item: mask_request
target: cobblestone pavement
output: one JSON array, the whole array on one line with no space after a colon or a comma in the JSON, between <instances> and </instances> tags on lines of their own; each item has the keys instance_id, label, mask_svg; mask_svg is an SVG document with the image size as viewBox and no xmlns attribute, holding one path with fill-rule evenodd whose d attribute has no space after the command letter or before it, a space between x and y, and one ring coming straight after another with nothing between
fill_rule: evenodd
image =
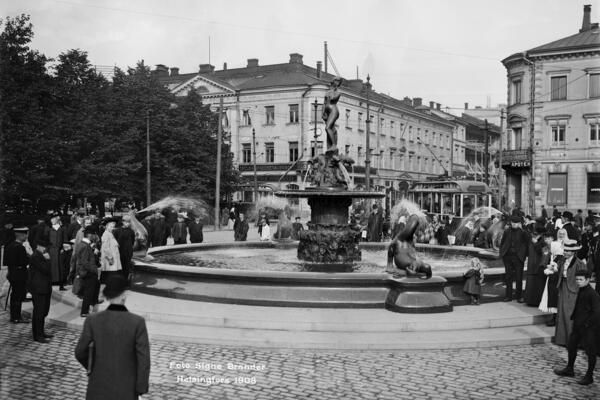
<instances>
[{"instance_id":1,"label":"cobblestone pavement","mask_svg":"<svg viewBox=\"0 0 600 400\"><path fill-rule=\"evenodd\" d=\"M597 399L600 391L598 382L583 388L572 378L557 378L552 371L553 367L565 365L566 350L550 344L479 349L416 351L306 351L215 346L162 340L151 340L152 367L150 381L150 392L144 399L362 399ZM31 325L8 323L8 314L0 311L0 398L4 400L55 399L81 399L85 397L86 373L72 355L80 331L56 326L49 327L56 334L49 345L31 342ZM576 365L576 377L582 376L586 363L581 353ZM258 370L235 371L227 368L229 363ZM600 382L600 373L596 372L595 379ZM222 370L214 369L220 365Z\"/></svg>"}]
</instances>

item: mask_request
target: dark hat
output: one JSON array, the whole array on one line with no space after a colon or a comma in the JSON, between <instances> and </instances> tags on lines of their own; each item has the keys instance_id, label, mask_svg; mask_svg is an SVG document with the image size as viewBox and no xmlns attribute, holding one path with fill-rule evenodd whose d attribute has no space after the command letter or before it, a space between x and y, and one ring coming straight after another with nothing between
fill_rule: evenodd
<instances>
[{"instance_id":1,"label":"dark hat","mask_svg":"<svg viewBox=\"0 0 600 400\"><path fill-rule=\"evenodd\" d=\"M591 278L591 273L588 269L584 267L585 268L580 268L576 269L575 274L575 276L583 276L588 279Z\"/></svg>"},{"instance_id":2,"label":"dark hat","mask_svg":"<svg viewBox=\"0 0 600 400\"><path fill-rule=\"evenodd\" d=\"M84 236L90 234L95 234L97 233L95 228L92 226L87 226L89 227L85 227L83 231Z\"/></svg>"},{"instance_id":3,"label":"dark hat","mask_svg":"<svg viewBox=\"0 0 600 400\"><path fill-rule=\"evenodd\" d=\"M13 231L16 234L27 234L29 230L27 227L20 227L18 228L14 228Z\"/></svg>"},{"instance_id":4,"label":"dark hat","mask_svg":"<svg viewBox=\"0 0 600 400\"><path fill-rule=\"evenodd\" d=\"M522 223L522 218L518 215L511 215L510 220L511 223Z\"/></svg>"},{"instance_id":5,"label":"dark hat","mask_svg":"<svg viewBox=\"0 0 600 400\"><path fill-rule=\"evenodd\" d=\"M536 223L534 230L535 234L542 235L544 235L547 231L545 225Z\"/></svg>"},{"instance_id":6,"label":"dark hat","mask_svg":"<svg viewBox=\"0 0 600 400\"><path fill-rule=\"evenodd\" d=\"M573 220L573 214L569 211L564 211L562 214L562 215L564 218L568 218L569 220Z\"/></svg>"},{"instance_id":7,"label":"dark hat","mask_svg":"<svg viewBox=\"0 0 600 400\"><path fill-rule=\"evenodd\" d=\"M113 216L109 216L111 217L107 217L103 219L104 224L107 224L111 222L118 223L118 218Z\"/></svg>"},{"instance_id":8,"label":"dark hat","mask_svg":"<svg viewBox=\"0 0 600 400\"><path fill-rule=\"evenodd\" d=\"M106 285L103 290L103 294L107 299L111 299L116 297L122 294L126 290L127 286L127 281L123 276L119 274L120 275L113 275L108 277L106 281Z\"/></svg>"},{"instance_id":9,"label":"dark hat","mask_svg":"<svg viewBox=\"0 0 600 400\"><path fill-rule=\"evenodd\" d=\"M66 239L64 240L63 240L62 244L65 245L63 244L73 245L74 243L73 241Z\"/></svg>"}]
</instances>

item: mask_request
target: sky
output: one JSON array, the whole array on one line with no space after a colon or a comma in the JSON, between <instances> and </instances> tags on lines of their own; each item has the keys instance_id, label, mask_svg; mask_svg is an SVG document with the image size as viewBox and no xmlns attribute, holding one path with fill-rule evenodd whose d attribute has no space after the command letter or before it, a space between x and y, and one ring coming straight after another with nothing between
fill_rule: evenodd
<instances>
[{"instance_id":1,"label":"sky","mask_svg":"<svg viewBox=\"0 0 600 400\"><path fill-rule=\"evenodd\" d=\"M506 103L506 71L500 61L508 56L577 33L581 26L584 4L592 4L592 22L599 22L600 1L594 0L361 0L295 0L1 0L0 17L30 14L35 34L31 47L51 58L75 48L87 51L92 65L115 66L125 69L143 59L147 65L161 64L180 68L180 73L197 72L199 64L210 63L221 69L226 61L228 68L245 67L248 58L258 58L261 65L289 62L289 53L301 53L305 64L314 66L324 57L323 42L327 41L330 54L341 76L349 79L364 78L370 75L374 90L396 97L421 97L426 105L430 100L458 110L466 101L473 107Z\"/></svg>"}]
</instances>

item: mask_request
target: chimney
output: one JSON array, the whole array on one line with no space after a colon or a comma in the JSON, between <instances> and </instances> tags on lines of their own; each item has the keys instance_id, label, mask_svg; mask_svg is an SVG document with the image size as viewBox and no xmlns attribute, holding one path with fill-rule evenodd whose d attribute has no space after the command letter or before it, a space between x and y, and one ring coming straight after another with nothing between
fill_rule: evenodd
<instances>
[{"instance_id":1,"label":"chimney","mask_svg":"<svg viewBox=\"0 0 600 400\"><path fill-rule=\"evenodd\" d=\"M322 64L322 62L321 61L317 61L317 78L321 78Z\"/></svg>"},{"instance_id":2,"label":"chimney","mask_svg":"<svg viewBox=\"0 0 600 400\"><path fill-rule=\"evenodd\" d=\"M200 64L200 68L199 73L210 73L214 72L215 67L213 65L209 64Z\"/></svg>"},{"instance_id":3,"label":"chimney","mask_svg":"<svg viewBox=\"0 0 600 400\"><path fill-rule=\"evenodd\" d=\"M465 110L469 109L469 103L465 102L464 104L464 108Z\"/></svg>"},{"instance_id":4,"label":"chimney","mask_svg":"<svg viewBox=\"0 0 600 400\"><path fill-rule=\"evenodd\" d=\"M290 59L289 63L296 64L303 64L303 55L298 53L291 53L290 55Z\"/></svg>"},{"instance_id":5,"label":"chimney","mask_svg":"<svg viewBox=\"0 0 600 400\"><path fill-rule=\"evenodd\" d=\"M157 63L155 72L156 71L155 75L159 77L169 76L169 68L166 66L162 64L158 64Z\"/></svg>"},{"instance_id":6,"label":"chimney","mask_svg":"<svg viewBox=\"0 0 600 400\"><path fill-rule=\"evenodd\" d=\"M412 104L412 100L408 97L404 97L403 100L402 100L404 104L411 106Z\"/></svg>"},{"instance_id":7,"label":"chimney","mask_svg":"<svg viewBox=\"0 0 600 400\"><path fill-rule=\"evenodd\" d=\"M258 67L259 65L259 60L257 58L253 58L251 59L247 59L247 68Z\"/></svg>"},{"instance_id":8,"label":"chimney","mask_svg":"<svg viewBox=\"0 0 600 400\"><path fill-rule=\"evenodd\" d=\"M417 98L413 98L413 107L421 106L422 104L422 98L416 97Z\"/></svg>"},{"instance_id":9,"label":"chimney","mask_svg":"<svg viewBox=\"0 0 600 400\"><path fill-rule=\"evenodd\" d=\"M583 16L582 27L579 32L583 32L588 31L591 29L591 5L584 5L584 14Z\"/></svg>"},{"instance_id":10,"label":"chimney","mask_svg":"<svg viewBox=\"0 0 600 400\"><path fill-rule=\"evenodd\" d=\"M227 63L225 62L224 61L223 68L224 71L227 70Z\"/></svg>"},{"instance_id":11,"label":"chimney","mask_svg":"<svg viewBox=\"0 0 600 400\"><path fill-rule=\"evenodd\" d=\"M170 76L178 76L179 74L179 68L177 67L173 67L171 68L170 69Z\"/></svg>"},{"instance_id":12,"label":"chimney","mask_svg":"<svg viewBox=\"0 0 600 400\"><path fill-rule=\"evenodd\" d=\"M429 102L429 106L432 110L434 108L434 104L436 104L432 101Z\"/></svg>"},{"instance_id":13,"label":"chimney","mask_svg":"<svg viewBox=\"0 0 600 400\"><path fill-rule=\"evenodd\" d=\"M441 103L436 103L436 108L437 110L441 110Z\"/></svg>"}]
</instances>

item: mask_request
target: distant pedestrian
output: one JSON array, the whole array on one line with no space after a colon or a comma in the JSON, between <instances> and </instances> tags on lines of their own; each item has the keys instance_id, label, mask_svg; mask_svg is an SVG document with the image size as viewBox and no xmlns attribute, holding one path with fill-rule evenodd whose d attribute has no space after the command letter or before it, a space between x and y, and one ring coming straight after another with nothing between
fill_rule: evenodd
<instances>
[{"instance_id":1,"label":"distant pedestrian","mask_svg":"<svg viewBox=\"0 0 600 400\"><path fill-rule=\"evenodd\" d=\"M538 309L543 312L552 314L545 324L548 326L555 326L558 301L558 291L557 287L558 281L558 265L564 263L563 246L562 241L554 241L551 232L545 232L544 237L545 246L542 251L543 261L545 265L544 274L546 278L544 289ZM566 238L566 231L561 231L561 237Z\"/></svg>"},{"instance_id":2,"label":"distant pedestrian","mask_svg":"<svg viewBox=\"0 0 600 400\"><path fill-rule=\"evenodd\" d=\"M558 305L557 320L555 334L555 344L565 346L572 329L572 322L570 318L574 309L578 290L578 286L575 279L575 272L588 268L576 257L576 253L580 248L576 241L571 239L566 239L563 245L565 261L558 267Z\"/></svg>"},{"instance_id":3,"label":"distant pedestrian","mask_svg":"<svg viewBox=\"0 0 600 400\"><path fill-rule=\"evenodd\" d=\"M484 277L483 266L478 258L472 258L470 262L470 267L468 271L464 273L464 277L466 281L463 288L464 293L470 296L470 305L479 305L482 291L481 286L483 283Z\"/></svg>"},{"instance_id":4,"label":"distant pedestrian","mask_svg":"<svg viewBox=\"0 0 600 400\"><path fill-rule=\"evenodd\" d=\"M584 221L583 212L581 209L578 209L576 214L574 215L573 220L574 223L580 230L581 228L582 230Z\"/></svg>"},{"instance_id":5,"label":"distant pedestrian","mask_svg":"<svg viewBox=\"0 0 600 400\"><path fill-rule=\"evenodd\" d=\"M188 227L190 239L190 243L203 243L203 226L200 216L194 216L194 220L189 223Z\"/></svg>"},{"instance_id":6,"label":"distant pedestrian","mask_svg":"<svg viewBox=\"0 0 600 400\"><path fill-rule=\"evenodd\" d=\"M84 229L85 236L82 240L81 248L76 250L76 274L81 279L82 287L82 294L83 300L82 302L80 316L85 317L89 316L90 308L97 304L99 290L98 271L98 267L96 259L95 250L92 246L92 241L94 240L95 232L91 226Z\"/></svg>"},{"instance_id":7,"label":"distant pedestrian","mask_svg":"<svg viewBox=\"0 0 600 400\"><path fill-rule=\"evenodd\" d=\"M600 225L595 225L592 230L592 238L590 242L589 262L588 269L592 269L595 275L596 283L595 288L596 292L600 294Z\"/></svg>"},{"instance_id":8,"label":"distant pedestrian","mask_svg":"<svg viewBox=\"0 0 600 400\"><path fill-rule=\"evenodd\" d=\"M529 236L521 227L522 217L513 214L510 218L510 227L504 231L500 245L500 252L505 268L505 279L506 291L504 301L507 302L513 300L513 283L515 283L516 288L515 292L516 298L519 303L523 302L522 294L523 276L524 262L527 255L527 251L530 240Z\"/></svg>"},{"instance_id":9,"label":"distant pedestrian","mask_svg":"<svg viewBox=\"0 0 600 400\"><path fill-rule=\"evenodd\" d=\"M553 208L553 217L555 218L559 218L561 215L560 211L558 210L556 205L554 205Z\"/></svg>"},{"instance_id":10,"label":"distant pedestrian","mask_svg":"<svg viewBox=\"0 0 600 400\"><path fill-rule=\"evenodd\" d=\"M148 218L149 226L149 231L148 229L150 244L153 247L166 245L169 232L169 229L165 218L162 214L160 209L156 209L154 215Z\"/></svg>"},{"instance_id":11,"label":"distant pedestrian","mask_svg":"<svg viewBox=\"0 0 600 400\"><path fill-rule=\"evenodd\" d=\"M544 205L542 205L541 208L541 217L545 219L543 220L547 220L548 218L548 213Z\"/></svg>"},{"instance_id":12,"label":"distant pedestrian","mask_svg":"<svg viewBox=\"0 0 600 400\"><path fill-rule=\"evenodd\" d=\"M271 240L270 225L268 218L263 218L261 224L262 228L261 231L260 240L263 241L267 241Z\"/></svg>"},{"instance_id":13,"label":"distant pedestrian","mask_svg":"<svg viewBox=\"0 0 600 400\"><path fill-rule=\"evenodd\" d=\"M380 242L381 238L382 225L378 208L377 204L372 205L372 212L368 219L367 228L367 237L368 241L375 242Z\"/></svg>"},{"instance_id":14,"label":"distant pedestrian","mask_svg":"<svg viewBox=\"0 0 600 400\"><path fill-rule=\"evenodd\" d=\"M574 308L570 318L573 324L573 328L567 342L568 358L568 365L563 369L555 369L554 372L560 376L574 376L574 366L577 355L578 346L582 345L587 356L588 366L585 376L576 383L583 385L588 385L593 383L593 373L595 368L597 356L600 350L600 296L590 286L590 274L588 270L580 270L575 273L576 282L579 289L577 295Z\"/></svg>"},{"instance_id":15,"label":"distant pedestrian","mask_svg":"<svg viewBox=\"0 0 600 400\"><path fill-rule=\"evenodd\" d=\"M562 215L562 219L563 223L562 229L566 229L569 239L579 241L580 239L581 233L578 228L573 223L574 218L572 213L568 211L564 211Z\"/></svg>"},{"instance_id":16,"label":"distant pedestrian","mask_svg":"<svg viewBox=\"0 0 600 400\"><path fill-rule=\"evenodd\" d=\"M546 278L544 271L549 261L549 250L546 246L543 235L546 233L545 227L539 224L534 227L531 241L528 245L527 267L525 293L524 300L527 305L533 307L538 307L542 299ZM544 255L544 249L546 249L546 253Z\"/></svg>"},{"instance_id":17,"label":"distant pedestrian","mask_svg":"<svg viewBox=\"0 0 600 400\"><path fill-rule=\"evenodd\" d=\"M10 283L11 288L10 301L10 319L12 323L25 323L30 321L23 318L21 313L22 303L25 300L28 275L29 256L23 244L26 241L28 230L25 226L25 228L17 228L13 230L15 237L13 241L7 244L4 250L4 264L8 266L8 274L7 278Z\"/></svg>"},{"instance_id":18,"label":"distant pedestrian","mask_svg":"<svg viewBox=\"0 0 600 400\"><path fill-rule=\"evenodd\" d=\"M240 213L237 218L234 224L234 241L247 241L247 235L249 228L249 226L244 214Z\"/></svg>"},{"instance_id":19,"label":"distant pedestrian","mask_svg":"<svg viewBox=\"0 0 600 400\"><path fill-rule=\"evenodd\" d=\"M113 231L119 247L119 253L123 276L129 281L132 265L133 254L136 238L136 234L131 225L131 216L127 214L124 215L122 220L123 226Z\"/></svg>"},{"instance_id":20,"label":"distant pedestrian","mask_svg":"<svg viewBox=\"0 0 600 400\"><path fill-rule=\"evenodd\" d=\"M122 269L118 243L113 233L116 223L113 219L106 223L106 227L101 239L100 263L101 271L101 282L105 282L108 276L117 274L122 275Z\"/></svg>"},{"instance_id":21,"label":"distant pedestrian","mask_svg":"<svg viewBox=\"0 0 600 400\"><path fill-rule=\"evenodd\" d=\"M179 244L187 244L187 240L188 230L187 226L185 222L185 216L182 214L177 214L177 222L174 223L171 229L171 235L174 240L174 244L178 245Z\"/></svg>"},{"instance_id":22,"label":"distant pedestrian","mask_svg":"<svg viewBox=\"0 0 600 400\"><path fill-rule=\"evenodd\" d=\"M590 225L595 226L596 224L595 218L594 214L592 210L588 210L588 214L585 219L584 223L587 225L589 224Z\"/></svg>"},{"instance_id":23,"label":"distant pedestrian","mask_svg":"<svg viewBox=\"0 0 600 400\"><path fill-rule=\"evenodd\" d=\"M103 400L108 399L133 400L148 392L150 368L150 352L148 334L144 318L129 312L125 306L127 282L121 275L114 275L109 278L103 293L110 303L107 309L91 316L85 320L82 332L75 349L75 358L88 370L88 384L86 394L86 400Z\"/></svg>"},{"instance_id":24,"label":"distant pedestrian","mask_svg":"<svg viewBox=\"0 0 600 400\"><path fill-rule=\"evenodd\" d=\"M303 230L304 230L304 228L301 222L301 219L299 216L295 217L295 221L292 225L292 232L291 236L293 240L299 240L299 232Z\"/></svg>"},{"instance_id":25,"label":"distant pedestrian","mask_svg":"<svg viewBox=\"0 0 600 400\"><path fill-rule=\"evenodd\" d=\"M54 335L45 332L45 318L49 312L52 289L50 257L46 249L51 245L47 238L41 237L36 240L36 247L34 252L30 259L28 286L29 291L32 295L33 304L32 323L33 340L42 343L48 343L48 339Z\"/></svg>"},{"instance_id":26,"label":"distant pedestrian","mask_svg":"<svg viewBox=\"0 0 600 400\"><path fill-rule=\"evenodd\" d=\"M70 270L70 263L73 251L73 247L75 239L70 240L64 240L63 242L61 251L59 255L60 272L59 291L66 291L65 285L68 284L68 278Z\"/></svg>"}]
</instances>

